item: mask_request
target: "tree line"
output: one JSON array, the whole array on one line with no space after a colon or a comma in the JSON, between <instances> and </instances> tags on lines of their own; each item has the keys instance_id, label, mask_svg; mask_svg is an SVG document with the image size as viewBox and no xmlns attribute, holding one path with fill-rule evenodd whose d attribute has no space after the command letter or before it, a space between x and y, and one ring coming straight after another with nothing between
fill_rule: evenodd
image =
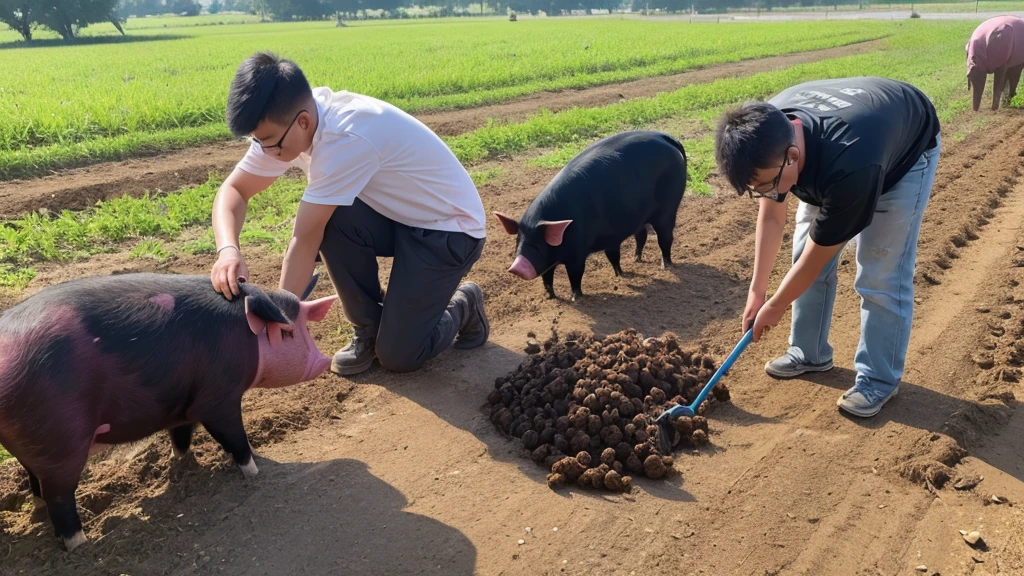
<instances>
[{"instance_id":1,"label":"tree line","mask_svg":"<svg viewBox=\"0 0 1024 576\"><path fill-rule=\"evenodd\" d=\"M121 25L130 15L138 17L163 14L198 15L204 8L195 0L0 0L0 21L19 33L26 42L32 40L32 30L43 27L53 30L66 39L74 38L80 29L92 23L111 22L124 35ZM432 0L430 16L447 16L481 13L483 1L491 11L502 14L508 11L533 14L543 12L551 16L577 11L633 9L678 12L694 11L704 14L740 8L767 10L777 7L859 5L865 0L478 0ZM211 14L231 11L251 13L273 20L312 20L356 18L368 11L382 11L391 17L402 17L401 9L412 6L415 0L214 0L205 10Z\"/></svg>"}]
</instances>

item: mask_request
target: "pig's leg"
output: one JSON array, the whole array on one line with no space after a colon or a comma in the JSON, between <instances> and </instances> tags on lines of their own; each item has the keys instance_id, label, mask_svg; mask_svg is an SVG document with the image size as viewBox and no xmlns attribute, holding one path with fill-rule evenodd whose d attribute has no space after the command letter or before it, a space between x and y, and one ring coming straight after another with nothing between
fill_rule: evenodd
<instances>
[{"instance_id":1,"label":"pig's leg","mask_svg":"<svg viewBox=\"0 0 1024 576\"><path fill-rule=\"evenodd\" d=\"M553 287L554 276L557 265L552 267L542 274L542 281L547 294L547 299L554 299L556 298Z\"/></svg>"},{"instance_id":2,"label":"pig's leg","mask_svg":"<svg viewBox=\"0 0 1024 576\"><path fill-rule=\"evenodd\" d=\"M258 474L258 469L253 458L252 453L242 421L240 405L231 414L219 420L213 421L204 421L203 425L210 434L233 458L235 462L240 468L246 478L252 478Z\"/></svg>"},{"instance_id":3,"label":"pig's leg","mask_svg":"<svg viewBox=\"0 0 1024 576\"><path fill-rule=\"evenodd\" d=\"M995 70L993 77L993 91L992 110L998 110L1000 100L1006 84L1006 69L1004 65Z\"/></svg>"},{"instance_id":4,"label":"pig's leg","mask_svg":"<svg viewBox=\"0 0 1024 576\"><path fill-rule=\"evenodd\" d=\"M666 213L654 226L657 237L657 240L662 256L661 268L667 268L672 266L671 254L671 250L673 239L673 235L676 219L676 212L672 211Z\"/></svg>"},{"instance_id":5,"label":"pig's leg","mask_svg":"<svg viewBox=\"0 0 1024 576\"><path fill-rule=\"evenodd\" d=\"M34 503L37 508L40 507L45 506L45 501L42 500L42 497L40 485L38 478L33 472L23 465L23 467L29 476L30 488L34 498Z\"/></svg>"},{"instance_id":6,"label":"pig's leg","mask_svg":"<svg viewBox=\"0 0 1024 576\"><path fill-rule=\"evenodd\" d=\"M1011 68L1007 70L1007 87L1004 99L1004 102L1008 105L1013 98L1015 97L1024 65Z\"/></svg>"},{"instance_id":7,"label":"pig's leg","mask_svg":"<svg viewBox=\"0 0 1024 576\"><path fill-rule=\"evenodd\" d=\"M634 236L636 241L635 262L642 262L642 252L648 237L647 225L646 224L639 229Z\"/></svg>"},{"instance_id":8,"label":"pig's leg","mask_svg":"<svg viewBox=\"0 0 1024 576\"><path fill-rule=\"evenodd\" d=\"M565 264L572 291L571 301L575 302L583 297L581 286L582 280L584 273L586 261L584 257L577 262L570 261Z\"/></svg>"},{"instance_id":9,"label":"pig's leg","mask_svg":"<svg viewBox=\"0 0 1024 576\"><path fill-rule=\"evenodd\" d=\"M620 246L616 246L616 247L605 250L606 255L613 268L614 274L616 276L622 276L623 272L620 265L621 252L620 251Z\"/></svg>"},{"instance_id":10,"label":"pig's leg","mask_svg":"<svg viewBox=\"0 0 1024 576\"><path fill-rule=\"evenodd\" d=\"M185 425L170 429L168 433L170 437L173 451L175 456L180 458L185 456L189 452L195 427L194 423Z\"/></svg>"},{"instance_id":11,"label":"pig's leg","mask_svg":"<svg viewBox=\"0 0 1024 576\"><path fill-rule=\"evenodd\" d=\"M61 538L68 552L87 542L77 510L75 493L77 489L78 477L84 467L84 461L79 469L78 476L64 478L64 473L67 469L63 470L59 480L48 477L41 478L40 486L47 509L57 537Z\"/></svg>"}]
</instances>

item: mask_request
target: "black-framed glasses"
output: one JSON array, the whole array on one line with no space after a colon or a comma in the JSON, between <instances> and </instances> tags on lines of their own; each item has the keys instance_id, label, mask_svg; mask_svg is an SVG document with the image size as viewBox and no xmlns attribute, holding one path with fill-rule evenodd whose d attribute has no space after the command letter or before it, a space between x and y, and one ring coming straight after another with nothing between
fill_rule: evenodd
<instances>
[{"instance_id":1,"label":"black-framed glasses","mask_svg":"<svg viewBox=\"0 0 1024 576\"><path fill-rule=\"evenodd\" d=\"M264 146L258 138L252 137L250 138L259 145L264 153L275 148L280 148L290 129L301 114L307 111L304 109L299 111L290 123L276 144L268 146Z\"/></svg>"},{"instance_id":2,"label":"black-framed glasses","mask_svg":"<svg viewBox=\"0 0 1024 576\"><path fill-rule=\"evenodd\" d=\"M782 164L776 177L772 180L767 188L763 185L756 187L747 186L746 190L752 199L762 198L766 198L777 201L782 195L778 190L778 187L785 168L789 163L788 154L788 150L796 145L790 144L784 152L784 159Z\"/></svg>"}]
</instances>

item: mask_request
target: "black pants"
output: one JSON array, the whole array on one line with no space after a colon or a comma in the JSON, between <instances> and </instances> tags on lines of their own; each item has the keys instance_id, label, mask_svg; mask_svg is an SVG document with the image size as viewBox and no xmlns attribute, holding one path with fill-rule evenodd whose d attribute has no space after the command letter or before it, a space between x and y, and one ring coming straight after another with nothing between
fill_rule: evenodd
<instances>
[{"instance_id":1,"label":"black pants","mask_svg":"<svg viewBox=\"0 0 1024 576\"><path fill-rule=\"evenodd\" d=\"M427 361L452 345L460 326L449 307L452 296L466 274L481 255L484 241L463 233L439 231L410 227L386 218L357 198L352 206L338 206L328 224L319 251L343 306L345 316L354 326L356 337L376 340L377 358L384 368L398 372L410 372L418 369ZM386 296L381 290L377 257L394 257Z\"/></svg>"}]
</instances>

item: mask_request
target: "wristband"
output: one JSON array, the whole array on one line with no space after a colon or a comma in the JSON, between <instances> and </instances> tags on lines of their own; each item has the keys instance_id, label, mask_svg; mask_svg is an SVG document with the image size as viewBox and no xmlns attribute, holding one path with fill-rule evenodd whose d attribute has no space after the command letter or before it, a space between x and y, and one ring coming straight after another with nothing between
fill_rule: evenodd
<instances>
[{"instance_id":1,"label":"wristband","mask_svg":"<svg viewBox=\"0 0 1024 576\"><path fill-rule=\"evenodd\" d=\"M240 252L239 248L233 245L227 245L217 250L217 254L219 255L221 251L222 251L228 248L233 248Z\"/></svg>"}]
</instances>

